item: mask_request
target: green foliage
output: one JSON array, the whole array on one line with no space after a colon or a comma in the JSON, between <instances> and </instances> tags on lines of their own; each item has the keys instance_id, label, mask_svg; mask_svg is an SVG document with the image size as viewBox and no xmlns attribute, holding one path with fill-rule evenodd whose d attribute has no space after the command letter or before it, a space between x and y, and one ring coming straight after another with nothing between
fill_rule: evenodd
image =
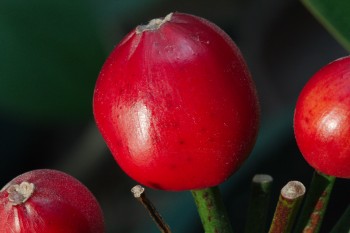
<instances>
[{"instance_id":1,"label":"green foliage","mask_svg":"<svg viewBox=\"0 0 350 233\"><path fill-rule=\"evenodd\" d=\"M350 51L350 0L301 0L310 11L320 22L337 40L343 47Z\"/></svg>"},{"instance_id":2,"label":"green foliage","mask_svg":"<svg viewBox=\"0 0 350 233\"><path fill-rule=\"evenodd\" d=\"M91 102L94 84L105 55L98 37L95 23L88 5L83 0L75 1L66 0L58 1L19 1L5 0L0 3L0 26L1 30L0 37L0 109L3 114L26 118L45 119L88 119L91 115Z\"/></svg>"}]
</instances>

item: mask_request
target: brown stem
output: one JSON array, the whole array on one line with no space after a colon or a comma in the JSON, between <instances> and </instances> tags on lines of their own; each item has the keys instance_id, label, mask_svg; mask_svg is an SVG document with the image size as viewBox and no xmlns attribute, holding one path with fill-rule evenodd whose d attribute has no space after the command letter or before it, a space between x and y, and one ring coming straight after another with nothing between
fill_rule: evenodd
<instances>
[{"instance_id":1,"label":"brown stem","mask_svg":"<svg viewBox=\"0 0 350 233\"><path fill-rule=\"evenodd\" d=\"M149 199L146 197L145 192L145 188L140 185L135 185L131 190L131 191L136 199L145 207L152 218L162 233L171 233L170 227L167 225L159 213Z\"/></svg>"}]
</instances>

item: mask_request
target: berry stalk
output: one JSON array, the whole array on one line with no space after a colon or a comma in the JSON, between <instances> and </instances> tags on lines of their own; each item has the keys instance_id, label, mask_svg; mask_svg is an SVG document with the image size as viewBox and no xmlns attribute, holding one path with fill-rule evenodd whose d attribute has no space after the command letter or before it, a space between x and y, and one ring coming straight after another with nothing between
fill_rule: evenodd
<instances>
[{"instance_id":1,"label":"berry stalk","mask_svg":"<svg viewBox=\"0 0 350 233\"><path fill-rule=\"evenodd\" d=\"M332 176L326 175L317 171L315 171L311 182L308 194L306 195L306 199L301 212L300 217L296 226L295 232L302 232L315 233L319 232L321 225L328 203L336 178Z\"/></svg>"},{"instance_id":2,"label":"berry stalk","mask_svg":"<svg viewBox=\"0 0 350 233\"><path fill-rule=\"evenodd\" d=\"M228 217L226 209L223 203L220 191L218 185L210 188L198 190L193 190L191 191L195 201L199 215L200 216L205 233L219 232L222 233L233 233L232 227Z\"/></svg>"},{"instance_id":3,"label":"berry stalk","mask_svg":"<svg viewBox=\"0 0 350 233\"><path fill-rule=\"evenodd\" d=\"M305 189L304 185L300 182L296 181L290 181L282 188L274 215L270 228L269 233L287 233L291 232L294 221L305 193Z\"/></svg>"},{"instance_id":4,"label":"berry stalk","mask_svg":"<svg viewBox=\"0 0 350 233\"><path fill-rule=\"evenodd\" d=\"M267 216L271 193L271 188L273 179L270 175L258 174L253 177L251 187L251 194L246 222L245 233L265 232Z\"/></svg>"},{"instance_id":5,"label":"berry stalk","mask_svg":"<svg viewBox=\"0 0 350 233\"><path fill-rule=\"evenodd\" d=\"M140 185L135 185L131 190L131 191L136 199L144 206L158 227L161 232L162 233L171 233L170 227L168 225L163 219L155 207L145 194L145 188Z\"/></svg>"}]
</instances>

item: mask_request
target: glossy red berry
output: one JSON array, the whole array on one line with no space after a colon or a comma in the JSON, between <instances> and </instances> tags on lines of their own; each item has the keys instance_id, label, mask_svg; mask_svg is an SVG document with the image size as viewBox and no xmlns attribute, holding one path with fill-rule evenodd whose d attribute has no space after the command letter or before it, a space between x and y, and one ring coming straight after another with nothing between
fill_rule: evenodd
<instances>
[{"instance_id":1,"label":"glossy red berry","mask_svg":"<svg viewBox=\"0 0 350 233\"><path fill-rule=\"evenodd\" d=\"M34 170L18 176L8 183L0 192L0 232L5 233L97 233L104 233L104 224L103 215L99 205L92 194L84 185L74 178L64 173L54 170L44 170Z\"/></svg>"},{"instance_id":2,"label":"glossy red berry","mask_svg":"<svg viewBox=\"0 0 350 233\"><path fill-rule=\"evenodd\" d=\"M312 167L321 172L333 176L345 178L350 178L350 57L344 57L333 62L325 66L316 73L308 82L303 89L298 99L295 111L294 122L294 129L297 143L303 156Z\"/></svg>"},{"instance_id":3,"label":"glossy red berry","mask_svg":"<svg viewBox=\"0 0 350 233\"><path fill-rule=\"evenodd\" d=\"M117 46L106 61L97 80L93 101L93 110L97 125L117 162L128 175L143 185L163 190L184 190L205 188L217 185L226 180L242 163L251 151L257 135L259 118L259 109L256 91L246 64L239 50L230 37L214 24L206 20L189 14L173 13L162 19L153 19L148 25L139 26L128 34Z\"/></svg>"}]
</instances>

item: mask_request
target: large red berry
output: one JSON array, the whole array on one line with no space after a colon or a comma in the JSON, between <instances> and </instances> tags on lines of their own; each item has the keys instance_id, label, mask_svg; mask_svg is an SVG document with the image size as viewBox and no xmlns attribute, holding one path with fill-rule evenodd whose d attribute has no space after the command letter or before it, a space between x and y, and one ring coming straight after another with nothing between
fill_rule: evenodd
<instances>
[{"instance_id":1,"label":"large red berry","mask_svg":"<svg viewBox=\"0 0 350 233\"><path fill-rule=\"evenodd\" d=\"M350 57L344 57L333 62L320 69L308 82L303 89L298 99L295 111L294 122L294 128L297 143L303 156L310 165L317 170L323 173L337 177L350 178Z\"/></svg>"},{"instance_id":2,"label":"large red berry","mask_svg":"<svg viewBox=\"0 0 350 233\"><path fill-rule=\"evenodd\" d=\"M99 205L92 194L84 185L74 178L64 173L54 170L42 169L44 170L35 170L22 174L10 181L0 192L0 232L3 233L99 233L104 233L104 224L103 215Z\"/></svg>"},{"instance_id":3,"label":"large red berry","mask_svg":"<svg viewBox=\"0 0 350 233\"><path fill-rule=\"evenodd\" d=\"M218 185L228 178L242 163L251 151L257 135L259 118L259 109L256 90L247 67L239 50L229 36L214 24L196 16L180 13L172 13L161 19L154 19L146 25L139 26L125 37L113 51L105 63L98 78L94 92L93 107L96 123L113 155L123 170L134 179L144 185L165 190L179 190L198 189Z\"/></svg>"}]
</instances>

